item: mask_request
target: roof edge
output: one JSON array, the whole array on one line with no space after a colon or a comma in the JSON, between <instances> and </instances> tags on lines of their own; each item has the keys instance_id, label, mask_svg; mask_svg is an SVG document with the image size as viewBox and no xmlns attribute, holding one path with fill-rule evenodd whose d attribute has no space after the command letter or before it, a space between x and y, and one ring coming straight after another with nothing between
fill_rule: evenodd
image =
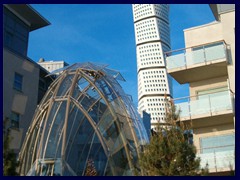
<instances>
[{"instance_id":1,"label":"roof edge","mask_svg":"<svg viewBox=\"0 0 240 180\"><path fill-rule=\"evenodd\" d=\"M38 12L32 7L28 4L4 4L4 8L5 7L10 11L13 13L26 24L30 27L30 31L35 31L33 30L39 29L46 26L50 25L51 23L46 19Z\"/></svg>"}]
</instances>

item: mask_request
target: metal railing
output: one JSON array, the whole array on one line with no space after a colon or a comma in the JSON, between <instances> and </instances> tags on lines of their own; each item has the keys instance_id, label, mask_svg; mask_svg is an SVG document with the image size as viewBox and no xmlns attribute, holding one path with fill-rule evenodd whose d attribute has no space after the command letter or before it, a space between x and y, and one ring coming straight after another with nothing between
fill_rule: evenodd
<instances>
[{"instance_id":1,"label":"metal railing","mask_svg":"<svg viewBox=\"0 0 240 180\"><path fill-rule=\"evenodd\" d=\"M216 172L227 171L235 170L235 149L234 151L235 145L229 145L227 146L223 146L213 147L201 149L197 150L200 151L206 150L209 152L205 153L197 153L197 158L198 156L201 160L200 163L200 167L203 168L207 167L210 173L212 172Z\"/></svg>"},{"instance_id":2,"label":"metal railing","mask_svg":"<svg viewBox=\"0 0 240 180\"><path fill-rule=\"evenodd\" d=\"M220 41L212 43L211 43L189 48L177 50L165 53L166 57L167 69L172 69L186 67L201 63L206 63L210 61L221 59L226 59L226 45L224 41Z\"/></svg>"},{"instance_id":3,"label":"metal railing","mask_svg":"<svg viewBox=\"0 0 240 180\"><path fill-rule=\"evenodd\" d=\"M183 98L173 99L175 105L178 111L179 109L180 111L180 119L183 118L190 118L193 116L205 114L209 114L211 115L218 112L223 111L230 110L234 110L233 106L234 104L233 98L233 94L228 90L226 91L222 91L214 93L205 94L196 96L185 97Z\"/></svg>"}]
</instances>

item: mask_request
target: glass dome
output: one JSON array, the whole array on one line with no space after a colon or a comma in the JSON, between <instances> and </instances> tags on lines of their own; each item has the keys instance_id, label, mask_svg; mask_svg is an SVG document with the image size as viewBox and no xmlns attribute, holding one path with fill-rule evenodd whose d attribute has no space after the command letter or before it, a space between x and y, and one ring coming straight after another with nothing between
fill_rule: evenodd
<instances>
[{"instance_id":1,"label":"glass dome","mask_svg":"<svg viewBox=\"0 0 240 180\"><path fill-rule=\"evenodd\" d=\"M31 124L28 130L19 155L21 175L52 176L67 176L71 175L75 176L94 175L102 176L109 175L134 175L134 171L138 168L138 158L141 147L149 142L147 134L142 121L132 103L129 97L125 94L117 80L125 80L119 72L108 68L104 65L99 65L91 63L77 63L66 68L58 70L61 74L50 86L47 92L36 110Z\"/></svg>"}]
</instances>

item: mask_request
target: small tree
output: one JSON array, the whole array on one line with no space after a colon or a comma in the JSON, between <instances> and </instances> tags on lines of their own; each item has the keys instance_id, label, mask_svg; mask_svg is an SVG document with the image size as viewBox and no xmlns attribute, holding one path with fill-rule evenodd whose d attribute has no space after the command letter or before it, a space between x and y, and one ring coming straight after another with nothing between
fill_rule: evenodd
<instances>
[{"instance_id":1,"label":"small tree","mask_svg":"<svg viewBox=\"0 0 240 180\"><path fill-rule=\"evenodd\" d=\"M97 172L94 165L94 161L91 159L89 159L87 163L86 171L85 172L85 176L97 176Z\"/></svg>"},{"instance_id":2,"label":"small tree","mask_svg":"<svg viewBox=\"0 0 240 180\"><path fill-rule=\"evenodd\" d=\"M157 124L157 130L152 133L151 139L149 144L145 147L143 152L140 157L139 162L142 171L144 175L151 176L159 176L192 175L199 175L200 159L196 157L196 150L195 146L188 142L188 137L185 133L187 129L185 125L176 121L179 120L179 110L177 113L175 107L172 102L167 102L166 113L166 124L164 125Z\"/></svg>"},{"instance_id":3,"label":"small tree","mask_svg":"<svg viewBox=\"0 0 240 180\"><path fill-rule=\"evenodd\" d=\"M13 150L9 148L9 145L11 141L10 132L9 134L9 129L5 127L6 121L8 120L5 120L4 123L4 131L3 148L3 175L6 176L16 176L19 174L16 171L18 164L17 160L16 155Z\"/></svg>"}]
</instances>

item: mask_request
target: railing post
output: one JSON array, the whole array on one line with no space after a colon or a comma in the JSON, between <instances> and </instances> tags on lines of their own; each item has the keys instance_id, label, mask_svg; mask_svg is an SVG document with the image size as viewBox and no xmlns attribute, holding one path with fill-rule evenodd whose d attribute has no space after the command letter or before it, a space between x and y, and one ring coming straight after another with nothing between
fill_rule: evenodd
<instances>
[{"instance_id":1,"label":"railing post","mask_svg":"<svg viewBox=\"0 0 240 180\"><path fill-rule=\"evenodd\" d=\"M227 45L223 42L222 41L223 47L223 49L226 60L227 58L227 62L229 65L229 59L227 51Z\"/></svg>"},{"instance_id":2,"label":"railing post","mask_svg":"<svg viewBox=\"0 0 240 180\"><path fill-rule=\"evenodd\" d=\"M184 58L185 68L187 68L187 61L186 50L184 50Z\"/></svg>"},{"instance_id":3,"label":"railing post","mask_svg":"<svg viewBox=\"0 0 240 180\"><path fill-rule=\"evenodd\" d=\"M216 154L214 149L214 157L215 169L217 173L217 167Z\"/></svg>"},{"instance_id":4,"label":"railing post","mask_svg":"<svg viewBox=\"0 0 240 180\"><path fill-rule=\"evenodd\" d=\"M231 108L235 114L234 103L235 102L233 102L235 98L233 94L230 89L228 91L230 104L231 106Z\"/></svg>"},{"instance_id":5,"label":"railing post","mask_svg":"<svg viewBox=\"0 0 240 180\"><path fill-rule=\"evenodd\" d=\"M189 99L192 97L188 97L188 108L190 119L192 119L191 116L191 103L190 105L191 100Z\"/></svg>"},{"instance_id":6,"label":"railing post","mask_svg":"<svg viewBox=\"0 0 240 180\"><path fill-rule=\"evenodd\" d=\"M206 65L207 62L206 54L205 50L205 46L203 44L202 48L203 47L204 61Z\"/></svg>"},{"instance_id":7,"label":"railing post","mask_svg":"<svg viewBox=\"0 0 240 180\"><path fill-rule=\"evenodd\" d=\"M212 109L211 105L210 94L208 94L209 107L210 109L209 108L210 112L210 113L212 117Z\"/></svg>"}]
</instances>

